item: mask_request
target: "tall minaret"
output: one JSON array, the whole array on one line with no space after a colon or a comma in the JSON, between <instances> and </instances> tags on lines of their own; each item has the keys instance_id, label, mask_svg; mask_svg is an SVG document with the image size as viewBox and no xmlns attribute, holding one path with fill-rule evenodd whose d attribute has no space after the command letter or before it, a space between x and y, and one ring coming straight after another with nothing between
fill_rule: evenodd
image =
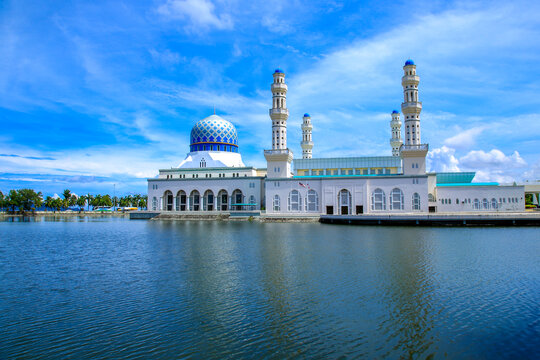
<instances>
[{"instance_id":1,"label":"tall minaret","mask_svg":"<svg viewBox=\"0 0 540 360\"><path fill-rule=\"evenodd\" d=\"M272 150L281 149L287 149L287 127L286 125L288 117L288 110L286 106L286 96L288 88L285 82L285 73L279 68L274 71L273 78L274 80L271 86L271 89L273 97L273 102L272 109L270 109L270 116L272 120Z\"/></svg>"},{"instance_id":2,"label":"tall minaret","mask_svg":"<svg viewBox=\"0 0 540 360\"><path fill-rule=\"evenodd\" d=\"M288 88L285 82L285 73L279 68L274 71L273 78L273 82L271 86L272 96L272 108L268 111L272 122L272 150L265 150L264 154L267 161L267 178L271 179L282 178L287 178L292 176L291 165L293 157L292 151L287 148L287 129L286 125L288 117L288 110L286 106L286 96Z\"/></svg>"},{"instance_id":3,"label":"tall minaret","mask_svg":"<svg viewBox=\"0 0 540 360\"><path fill-rule=\"evenodd\" d=\"M405 126L405 145L417 145L421 144L420 123L420 113L422 109L422 103L418 101L418 91L419 77L416 73L416 66L413 61L409 59L405 63L404 68L404 75L402 78L402 85L404 93L404 102L401 106L402 112L404 116Z\"/></svg>"},{"instance_id":4,"label":"tall minaret","mask_svg":"<svg viewBox=\"0 0 540 360\"><path fill-rule=\"evenodd\" d=\"M420 113L422 109L422 103L418 101L418 91L419 77L416 73L416 66L413 61L409 59L405 63L403 68L404 72L402 79L402 85L404 93L404 101L401 106L402 112L404 116L405 124L405 144L400 147L400 155L402 159L402 167L404 175L425 175L426 169L425 158L428 151L428 144L421 144L420 117Z\"/></svg>"},{"instance_id":5,"label":"tall minaret","mask_svg":"<svg viewBox=\"0 0 540 360\"><path fill-rule=\"evenodd\" d=\"M391 137L390 142L392 149L392 156L400 156L400 148L403 143L401 136L401 127L400 114L397 110L393 110L391 115L392 119L390 123L392 134L392 139Z\"/></svg>"},{"instance_id":6,"label":"tall minaret","mask_svg":"<svg viewBox=\"0 0 540 360\"><path fill-rule=\"evenodd\" d=\"M302 151L302 159L312 159L312 150L313 146L312 135L312 131L313 127L311 121L310 115L306 112L303 117L303 122L301 127L302 129L302 139L301 143Z\"/></svg>"}]
</instances>

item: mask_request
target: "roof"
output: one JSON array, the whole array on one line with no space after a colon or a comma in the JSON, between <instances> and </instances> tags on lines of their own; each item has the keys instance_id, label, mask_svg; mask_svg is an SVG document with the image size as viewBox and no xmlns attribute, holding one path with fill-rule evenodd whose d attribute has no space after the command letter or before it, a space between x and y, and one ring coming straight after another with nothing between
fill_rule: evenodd
<instances>
[{"instance_id":1,"label":"roof","mask_svg":"<svg viewBox=\"0 0 540 360\"><path fill-rule=\"evenodd\" d=\"M407 61L406 59L405 66L414 65L415 65L413 60L412 59L408 59Z\"/></svg>"},{"instance_id":2,"label":"roof","mask_svg":"<svg viewBox=\"0 0 540 360\"><path fill-rule=\"evenodd\" d=\"M436 173L436 181L437 185L446 184L470 184L475 176L475 172L442 172L440 173Z\"/></svg>"}]
</instances>

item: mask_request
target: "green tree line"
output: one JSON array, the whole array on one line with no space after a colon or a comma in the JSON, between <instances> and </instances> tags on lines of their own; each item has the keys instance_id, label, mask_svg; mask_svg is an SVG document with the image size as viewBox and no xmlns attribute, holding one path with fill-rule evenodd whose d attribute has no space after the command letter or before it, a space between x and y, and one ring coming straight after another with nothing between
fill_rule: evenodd
<instances>
[{"instance_id":1,"label":"green tree line","mask_svg":"<svg viewBox=\"0 0 540 360\"><path fill-rule=\"evenodd\" d=\"M34 211L43 206L54 211L57 211L71 207L78 206L81 211L86 206L87 211L91 207L103 206L113 206L147 208L147 196L138 194L119 197L99 194L93 195L89 193L85 195L77 196L71 193L70 189L65 189L62 194L62 198L54 198L48 195L44 200L41 192L37 192L32 189L19 189L17 190L11 190L5 196L0 190L0 210L7 210L11 212L25 212Z\"/></svg>"}]
</instances>

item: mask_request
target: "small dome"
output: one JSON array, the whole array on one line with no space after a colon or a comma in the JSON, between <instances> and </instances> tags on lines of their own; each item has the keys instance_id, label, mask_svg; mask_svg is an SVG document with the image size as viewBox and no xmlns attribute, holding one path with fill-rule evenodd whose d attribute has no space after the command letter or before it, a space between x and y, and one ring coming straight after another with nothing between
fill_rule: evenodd
<instances>
[{"instance_id":1,"label":"small dome","mask_svg":"<svg viewBox=\"0 0 540 360\"><path fill-rule=\"evenodd\" d=\"M413 60L412 59L408 59L405 63L405 66L414 65L415 65Z\"/></svg>"},{"instance_id":2,"label":"small dome","mask_svg":"<svg viewBox=\"0 0 540 360\"><path fill-rule=\"evenodd\" d=\"M282 69L278 68L276 68L274 72L275 73L284 73Z\"/></svg>"},{"instance_id":3,"label":"small dome","mask_svg":"<svg viewBox=\"0 0 540 360\"><path fill-rule=\"evenodd\" d=\"M305 113L304 116L305 117L310 117L310 114L309 113Z\"/></svg>"},{"instance_id":4,"label":"small dome","mask_svg":"<svg viewBox=\"0 0 540 360\"><path fill-rule=\"evenodd\" d=\"M396 110L394 110L393 109L392 114L398 114L400 113Z\"/></svg>"},{"instance_id":5,"label":"small dome","mask_svg":"<svg viewBox=\"0 0 540 360\"><path fill-rule=\"evenodd\" d=\"M221 151L238 152L238 138L235 126L230 122L216 115L212 115L198 122L192 127L190 138L190 151Z\"/></svg>"}]
</instances>

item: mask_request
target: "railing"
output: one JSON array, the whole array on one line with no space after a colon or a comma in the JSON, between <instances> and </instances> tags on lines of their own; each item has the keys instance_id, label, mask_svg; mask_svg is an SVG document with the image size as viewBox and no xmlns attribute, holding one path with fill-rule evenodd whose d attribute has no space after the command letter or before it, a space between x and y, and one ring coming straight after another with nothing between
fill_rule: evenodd
<instances>
[{"instance_id":1,"label":"railing","mask_svg":"<svg viewBox=\"0 0 540 360\"><path fill-rule=\"evenodd\" d=\"M418 107L422 108L422 102L418 101L414 102L406 102L402 103L402 108L414 107Z\"/></svg>"},{"instance_id":2,"label":"railing","mask_svg":"<svg viewBox=\"0 0 540 360\"><path fill-rule=\"evenodd\" d=\"M274 91L276 89L281 90L286 92L288 88L286 84L282 83L273 83L271 86L271 90Z\"/></svg>"},{"instance_id":3,"label":"railing","mask_svg":"<svg viewBox=\"0 0 540 360\"><path fill-rule=\"evenodd\" d=\"M272 150L264 150L264 154L288 154L290 152L289 149L276 149Z\"/></svg>"},{"instance_id":4,"label":"railing","mask_svg":"<svg viewBox=\"0 0 540 360\"><path fill-rule=\"evenodd\" d=\"M281 109L277 108L279 109L269 109L269 113L270 115L275 114L287 114L288 116L289 112L288 109Z\"/></svg>"},{"instance_id":5,"label":"railing","mask_svg":"<svg viewBox=\"0 0 540 360\"><path fill-rule=\"evenodd\" d=\"M428 151L429 146L428 145L428 144L407 145L406 146L405 144L400 147L400 151L406 150L419 151Z\"/></svg>"}]
</instances>

